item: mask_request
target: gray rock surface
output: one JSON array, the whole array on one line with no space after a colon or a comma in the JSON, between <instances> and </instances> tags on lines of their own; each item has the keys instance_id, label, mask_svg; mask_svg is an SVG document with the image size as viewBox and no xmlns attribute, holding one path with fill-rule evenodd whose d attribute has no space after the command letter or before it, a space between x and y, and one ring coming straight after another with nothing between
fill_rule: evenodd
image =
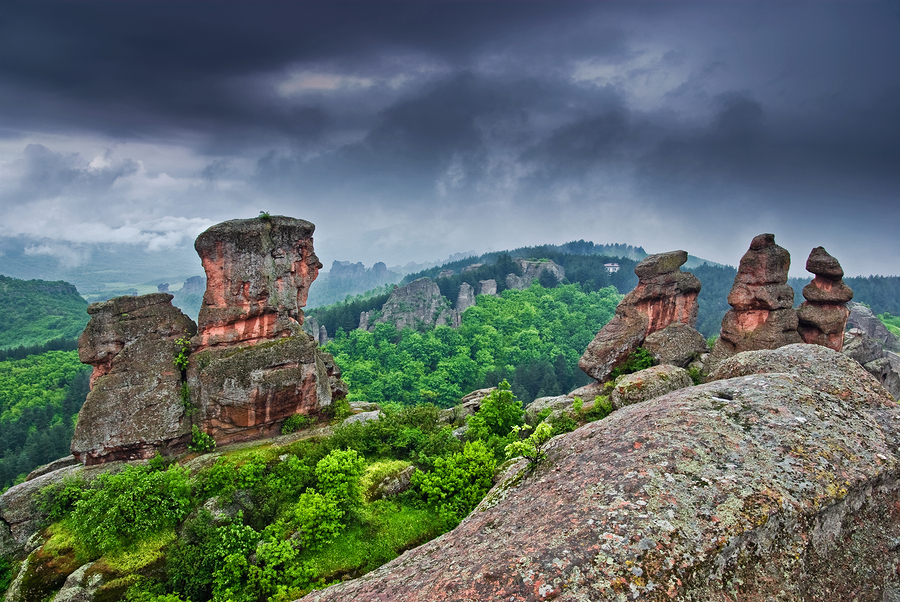
<instances>
[{"instance_id":1,"label":"gray rock surface","mask_svg":"<svg viewBox=\"0 0 900 602\"><path fill-rule=\"evenodd\" d=\"M489 279L487 280L479 281L479 295L486 295L497 296L497 282L493 279Z\"/></svg>"},{"instance_id":2,"label":"gray rock surface","mask_svg":"<svg viewBox=\"0 0 900 602\"><path fill-rule=\"evenodd\" d=\"M615 384L610 394L610 399L613 409L617 410L624 407L659 397L673 391L693 386L694 382L683 368L670 365L662 364L616 378Z\"/></svg>"},{"instance_id":3,"label":"gray rock surface","mask_svg":"<svg viewBox=\"0 0 900 602\"><path fill-rule=\"evenodd\" d=\"M346 601L350 600L424 602L475 600L557 601L684 600L722 602L738 600L742 602L852 600L879 602L895 592L900 558L900 409L870 375L847 357L821 346L794 345L775 351L749 352L733 357L735 366L756 366L766 374L747 374L680 390L627 408L550 441L546 460L528 475L524 460L508 469L506 477L456 529L361 577L305 596L304 602Z\"/></svg>"},{"instance_id":4,"label":"gray rock surface","mask_svg":"<svg viewBox=\"0 0 900 602\"><path fill-rule=\"evenodd\" d=\"M170 446L183 450L192 428L180 398L181 374L173 363L177 348L175 339L193 336L197 331L194 322L171 304L172 294L154 293L137 297L120 297L87 307L91 319L79 340L79 357L82 362L92 365L91 389L81 410L71 445L72 454L82 463L93 464L111 461L149 458Z\"/></svg>"},{"instance_id":5,"label":"gray rock surface","mask_svg":"<svg viewBox=\"0 0 900 602\"><path fill-rule=\"evenodd\" d=\"M397 474L389 476L382 480L376 487L371 499L375 500L379 499L392 498L409 489L411 485L411 480L412 476L417 470L415 466L409 466Z\"/></svg>"},{"instance_id":6,"label":"gray rock surface","mask_svg":"<svg viewBox=\"0 0 900 602\"><path fill-rule=\"evenodd\" d=\"M536 399L525 408L525 420L527 424L535 426L537 422L537 418L539 414L549 409L550 413L546 419L551 419L572 411L574 402L574 397L569 395L561 395L539 398Z\"/></svg>"},{"instance_id":7,"label":"gray rock surface","mask_svg":"<svg viewBox=\"0 0 900 602\"><path fill-rule=\"evenodd\" d=\"M476 303L474 290L470 284L464 282L460 285L455 308L458 313L461 314L467 309L475 305Z\"/></svg>"},{"instance_id":8,"label":"gray rock surface","mask_svg":"<svg viewBox=\"0 0 900 602\"><path fill-rule=\"evenodd\" d=\"M68 576L63 586L52 600L52 602L93 602L95 598L94 594L105 582L102 572L89 572L95 563L91 562L80 567Z\"/></svg>"},{"instance_id":9,"label":"gray rock surface","mask_svg":"<svg viewBox=\"0 0 900 602\"><path fill-rule=\"evenodd\" d=\"M847 305L850 310L850 315L848 319L848 327L853 328L858 328L865 332L867 336L876 340L885 349L896 352L900 352L900 340L890 332L872 311L866 306L860 303L851 302Z\"/></svg>"},{"instance_id":10,"label":"gray rock surface","mask_svg":"<svg viewBox=\"0 0 900 602\"><path fill-rule=\"evenodd\" d=\"M679 322L675 322L666 327L647 336L641 346L652 355L657 362L685 368L693 361L702 355L709 352L709 348L703 335L690 326Z\"/></svg>"},{"instance_id":11,"label":"gray rock surface","mask_svg":"<svg viewBox=\"0 0 900 602\"><path fill-rule=\"evenodd\" d=\"M422 278L412 282L405 286L396 288L382 308L380 316L372 322L370 317L368 321L369 330L374 330L376 323L391 323L399 329L405 328L428 327L438 325L449 325L451 311L449 303L441 294L438 285L428 278Z\"/></svg>"},{"instance_id":12,"label":"gray rock surface","mask_svg":"<svg viewBox=\"0 0 900 602\"><path fill-rule=\"evenodd\" d=\"M374 410L376 411L363 412L352 415L346 418L342 423L342 425L347 425L357 423L364 423L369 421L378 420L382 418L384 414L379 410Z\"/></svg>"},{"instance_id":13,"label":"gray rock surface","mask_svg":"<svg viewBox=\"0 0 900 602\"><path fill-rule=\"evenodd\" d=\"M523 290L527 288L545 272L551 273L558 283L565 278L565 271L563 267L552 261L531 261L520 258L515 258L514 261L522 272L521 276L514 274L508 274L506 278L506 284L507 288L517 290Z\"/></svg>"},{"instance_id":14,"label":"gray rock surface","mask_svg":"<svg viewBox=\"0 0 900 602\"><path fill-rule=\"evenodd\" d=\"M872 338L859 328L851 328L844 336L842 353L858 362L884 386L894 398L900 400L900 368L897 361L898 356L891 352L883 350L878 341Z\"/></svg>"}]
</instances>

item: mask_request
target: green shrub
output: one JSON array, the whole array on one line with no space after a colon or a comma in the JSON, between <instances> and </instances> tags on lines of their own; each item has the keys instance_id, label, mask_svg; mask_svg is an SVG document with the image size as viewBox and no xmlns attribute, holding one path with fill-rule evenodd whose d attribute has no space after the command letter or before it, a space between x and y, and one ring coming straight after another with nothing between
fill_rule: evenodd
<instances>
[{"instance_id":1,"label":"green shrub","mask_svg":"<svg viewBox=\"0 0 900 602\"><path fill-rule=\"evenodd\" d=\"M466 444L462 453L455 453L450 456L436 459L434 470L428 473L418 472L413 475L412 480L413 485L418 488L426 502L436 509L449 526L455 525L473 510L491 487L493 475L496 465L495 457L482 441L473 441Z\"/></svg>"},{"instance_id":2,"label":"green shrub","mask_svg":"<svg viewBox=\"0 0 900 602\"><path fill-rule=\"evenodd\" d=\"M97 477L74 504L71 523L78 543L91 553L106 553L122 549L136 542L140 537L174 527L187 515L191 506L188 470L174 466L165 471L150 471L146 467L130 466L118 474L104 473Z\"/></svg>"},{"instance_id":3,"label":"green shrub","mask_svg":"<svg viewBox=\"0 0 900 602\"><path fill-rule=\"evenodd\" d=\"M75 476L69 476L56 483L43 487L36 496L36 503L41 512L46 513L48 523L57 522L69 514L83 495L86 485L84 480Z\"/></svg>"},{"instance_id":4,"label":"green shrub","mask_svg":"<svg viewBox=\"0 0 900 602\"><path fill-rule=\"evenodd\" d=\"M604 395L595 397L593 406L585 412L583 412L582 417L585 422L592 422L604 418L610 414L613 410L609 397Z\"/></svg>"},{"instance_id":5,"label":"green shrub","mask_svg":"<svg viewBox=\"0 0 900 602\"><path fill-rule=\"evenodd\" d=\"M550 424L542 421L528 437L513 442L506 446L506 453L508 458L523 457L529 461L529 469L533 470L538 463L546 457L542 447L554 436L554 427ZM526 425L522 427L513 427L516 433L529 430L531 427Z\"/></svg>"},{"instance_id":6,"label":"green shrub","mask_svg":"<svg viewBox=\"0 0 900 602\"><path fill-rule=\"evenodd\" d=\"M355 450L349 449L345 450L334 450L316 464L315 473L318 484L318 489L327 497L335 501L342 510L347 511L357 508L362 503L359 481L365 466L365 462Z\"/></svg>"},{"instance_id":7,"label":"green shrub","mask_svg":"<svg viewBox=\"0 0 900 602\"><path fill-rule=\"evenodd\" d=\"M201 453L208 453L214 450L216 446L215 440L208 434L200 430L197 425L192 425L192 438L191 442L188 446L188 449L194 452Z\"/></svg>"},{"instance_id":8,"label":"green shrub","mask_svg":"<svg viewBox=\"0 0 900 602\"><path fill-rule=\"evenodd\" d=\"M643 348L639 347L628 358L625 363L615 369L610 373L609 380L614 382L617 377L622 375L629 374L648 368L654 365L654 359L652 355Z\"/></svg>"},{"instance_id":9,"label":"green shrub","mask_svg":"<svg viewBox=\"0 0 900 602\"><path fill-rule=\"evenodd\" d=\"M312 424L313 420L310 416L302 414L294 414L285 420L281 428L281 434L286 435L295 432Z\"/></svg>"},{"instance_id":10,"label":"green shrub","mask_svg":"<svg viewBox=\"0 0 900 602\"><path fill-rule=\"evenodd\" d=\"M492 434L502 438L507 436L514 426L521 426L523 422L524 410L521 403L511 392L509 383L504 380L488 396L484 398L477 413L467 418L469 439L488 440Z\"/></svg>"}]
</instances>

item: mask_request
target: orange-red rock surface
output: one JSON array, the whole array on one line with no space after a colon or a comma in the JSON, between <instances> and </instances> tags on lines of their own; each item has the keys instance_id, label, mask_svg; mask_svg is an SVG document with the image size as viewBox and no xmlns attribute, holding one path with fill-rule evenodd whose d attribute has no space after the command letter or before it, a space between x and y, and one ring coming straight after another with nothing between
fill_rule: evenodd
<instances>
[{"instance_id":1,"label":"orange-red rock surface","mask_svg":"<svg viewBox=\"0 0 900 602\"><path fill-rule=\"evenodd\" d=\"M635 268L635 273L639 278L639 283L617 306L615 316L601 330L590 344L579 362L579 367L589 375L599 381L605 380L614 368L626 361L629 355L636 350L647 336L676 322L685 324L693 328L696 324L698 308L697 299L701 286L700 281L689 272L682 272L679 267L687 261L687 254L684 250L647 256Z\"/></svg>"},{"instance_id":2,"label":"orange-red rock surface","mask_svg":"<svg viewBox=\"0 0 900 602\"><path fill-rule=\"evenodd\" d=\"M813 281L803 289L803 295L806 300L798 308L799 332L804 342L826 346L840 352L843 345L844 332L850 312L846 304L853 298L853 291L842 281L843 271L838 261L822 247L816 247L811 252L806 264L806 269L815 275Z\"/></svg>"},{"instance_id":3,"label":"orange-red rock surface","mask_svg":"<svg viewBox=\"0 0 900 602\"><path fill-rule=\"evenodd\" d=\"M307 221L280 216L228 221L209 228L196 239L195 246L207 275L207 286L198 320L198 349L222 345L249 344L292 335L303 320L302 308L306 303L309 288L322 266L313 249L314 225Z\"/></svg>"}]
</instances>

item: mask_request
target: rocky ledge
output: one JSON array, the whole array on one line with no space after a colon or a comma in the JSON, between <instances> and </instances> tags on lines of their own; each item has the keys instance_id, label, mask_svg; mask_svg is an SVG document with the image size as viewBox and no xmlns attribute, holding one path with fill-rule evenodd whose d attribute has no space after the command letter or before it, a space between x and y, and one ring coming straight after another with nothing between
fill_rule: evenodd
<instances>
[{"instance_id":1,"label":"rocky ledge","mask_svg":"<svg viewBox=\"0 0 900 602\"><path fill-rule=\"evenodd\" d=\"M307 595L303 602L356 600L409 602L479 600L537 601L662 600L746 601L789 600L894 600L899 596L900 532L900 410L881 385L850 358L824 347L797 343L774 351L745 351L722 363L713 377L721 379L627 407L550 442L547 459L529 474L523 461L513 467L476 510L455 529L360 578Z\"/></svg>"}]
</instances>

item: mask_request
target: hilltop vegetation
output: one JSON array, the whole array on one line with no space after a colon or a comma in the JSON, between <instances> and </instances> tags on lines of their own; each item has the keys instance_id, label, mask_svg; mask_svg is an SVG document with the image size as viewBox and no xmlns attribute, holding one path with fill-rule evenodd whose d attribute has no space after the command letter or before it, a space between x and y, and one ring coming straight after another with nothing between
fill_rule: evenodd
<instances>
[{"instance_id":1,"label":"hilltop vegetation","mask_svg":"<svg viewBox=\"0 0 900 602\"><path fill-rule=\"evenodd\" d=\"M501 297L479 296L477 305L464 312L459 330L443 326L422 332L406 329L399 331L390 324L378 324L372 333L360 330L342 331L324 348L333 355L350 387L350 401L397 402L407 406L428 401L444 408L455 404L465 394L477 388L492 386L508 378L515 394L526 403L540 396L558 395L587 383L589 379L577 368L578 359L597 332L612 316L621 297L613 287L585 292L580 285L572 284L546 289L535 283L529 290L505 290Z\"/></svg>"},{"instance_id":2,"label":"hilltop vegetation","mask_svg":"<svg viewBox=\"0 0 900 602\"><path fill-rule=\"evenodd\" d=\"M78 293L74 286L63 281L50 282L39 280L20 280L0 275L0 350L16 347L41 345L58 338L70 339L77 338L87 324L89 318L86 312L87 303Z\"/></svg>"}]
</instances>

